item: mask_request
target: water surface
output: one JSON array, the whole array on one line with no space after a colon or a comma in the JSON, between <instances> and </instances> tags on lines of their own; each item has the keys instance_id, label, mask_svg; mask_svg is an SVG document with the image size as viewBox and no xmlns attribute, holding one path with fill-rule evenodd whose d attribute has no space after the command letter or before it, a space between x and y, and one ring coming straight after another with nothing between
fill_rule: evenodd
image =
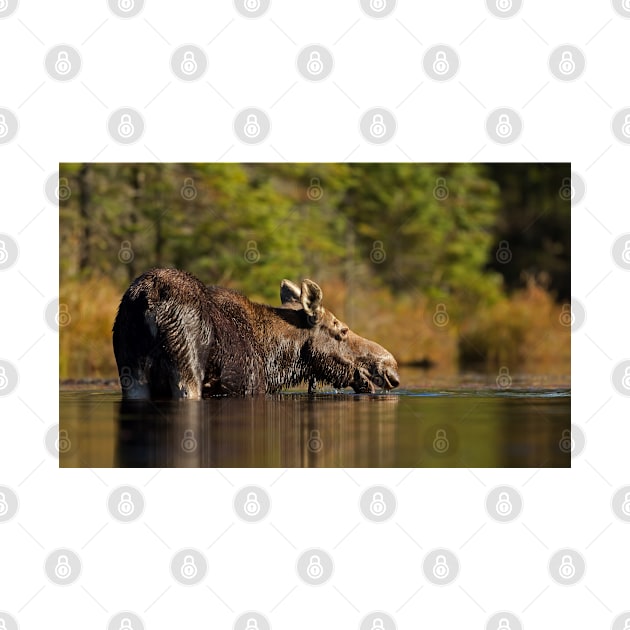
<instances>
[{"instance_id":1,"label":"water surface","mask_svg":"<svg viewBox=\"0 0 630 630\"><path fill-rule=\"evenodd\" d=\"M538 467L570 467L570 393L569 388L539 384L502 389L477 383L463 387L460 382L453 388L404 389L372 395L329 391L311 395L301 392L252 398L214 398L197 401L123 402L117 388L62 388L60 395L60 430L65 431L67 451L60 453L60 467Z\"/></svg>"}]
</instances>

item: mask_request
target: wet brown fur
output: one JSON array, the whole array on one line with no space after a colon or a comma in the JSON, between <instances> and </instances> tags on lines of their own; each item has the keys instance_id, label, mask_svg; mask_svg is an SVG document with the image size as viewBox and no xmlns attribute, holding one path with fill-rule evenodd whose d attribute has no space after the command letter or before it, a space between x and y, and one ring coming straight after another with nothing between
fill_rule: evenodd
<instances>
[{"instance_id":1,"label":"wet brown fur","mask_svg":"<svg viewBox=\"0 0 630 630\"><path fill-rule=\"evenodd\" d=\"M336 388L352 387L358 392L371 392L378 388L390 389L398 384L397 365L392 355L379 345L357 335L322 306L322 292L318 285L307 279L300 287L286 280L281 285L282 307L277 308L252 302L240 293L222 287L206 286L191 274L173 269L152 269L135 280L123 296L113 328L113 345L124 397L128 399L185 398L197 399L208 395L249 395L271 393L308 381L310 389L315 382L327 383Z\"/></svg>"}]
</instances>

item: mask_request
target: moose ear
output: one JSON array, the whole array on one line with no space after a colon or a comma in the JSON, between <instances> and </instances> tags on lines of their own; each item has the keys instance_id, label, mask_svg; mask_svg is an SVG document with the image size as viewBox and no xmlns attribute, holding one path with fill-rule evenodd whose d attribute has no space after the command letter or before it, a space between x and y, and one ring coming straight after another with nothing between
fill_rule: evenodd
<instances>
[{"instance_id":1,"label":"moose ear","mask_svg":"<svg viewBox=\"0 0 630 630\"><path fill-rule=\"evenodd\" d=\"M322 305L323 294L321 288L314 282L308 279L302 280L301 291L301 303L308 317L308 320L311 325L314 325L320 321L324 313Z\"/></svg>"},{"instance_id":2,"label":"moose ear","mask_svg":"<svg viewBox=\"0 0 630 630\"><path fill-rule=\"evenodd\" d=\"M281 282L281 286L280 293L281 303L285 305L289 304L301 304L301 288L297 285L290 281L285 279Z\"/></svg>"}]
</instances>

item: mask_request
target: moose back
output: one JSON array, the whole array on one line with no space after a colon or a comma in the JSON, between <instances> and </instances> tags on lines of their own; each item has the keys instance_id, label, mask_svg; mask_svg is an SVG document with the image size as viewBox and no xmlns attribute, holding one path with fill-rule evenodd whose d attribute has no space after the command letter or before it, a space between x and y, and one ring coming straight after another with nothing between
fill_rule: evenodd
<instances>
[{"instance_id":1,"label":"moose back","mask_svg":"<svg viewBox=\"0 0 630 630\"><path fill-rule=\"evenodd\" d=\"M307 382L311 391L317 382L326 383L337 389L352 387L356 393L395 388L399 383L397 363L392 355L381 346L354 333L322 305L323 292L315 282L305 279L299 286L287 280L282 281L280 291L282 307L273 307L253 302L238 292L217 286L207 286L189 273L173 269L152 269L139 276L124 293L113 327L113 345L124 399L198 398L216 395L251 395L272 393Z\"/></svg>"}]
</instances>

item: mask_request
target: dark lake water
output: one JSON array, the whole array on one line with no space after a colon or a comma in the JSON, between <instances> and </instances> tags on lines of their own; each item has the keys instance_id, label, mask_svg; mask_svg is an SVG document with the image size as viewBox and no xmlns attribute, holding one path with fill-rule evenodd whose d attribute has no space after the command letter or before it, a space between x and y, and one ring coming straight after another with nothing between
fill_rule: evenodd
<instances>
[{"instance_id":1,"label":"dark lake water","mask_svg":"<svg viewBox=\"0 0 630 630\"><path fill-rule=\"evenodd\" d=\"M459 379L449 387L437 385L370 395L328 391L311 395L301 392L245 399L215 398L200 401L122 402L118 389L101 387L61 388L60 406L60 467L570 467L570 390L564 385L528 380L504 390L483 379L463 384Z\"/></svg>"}]
</instances>

